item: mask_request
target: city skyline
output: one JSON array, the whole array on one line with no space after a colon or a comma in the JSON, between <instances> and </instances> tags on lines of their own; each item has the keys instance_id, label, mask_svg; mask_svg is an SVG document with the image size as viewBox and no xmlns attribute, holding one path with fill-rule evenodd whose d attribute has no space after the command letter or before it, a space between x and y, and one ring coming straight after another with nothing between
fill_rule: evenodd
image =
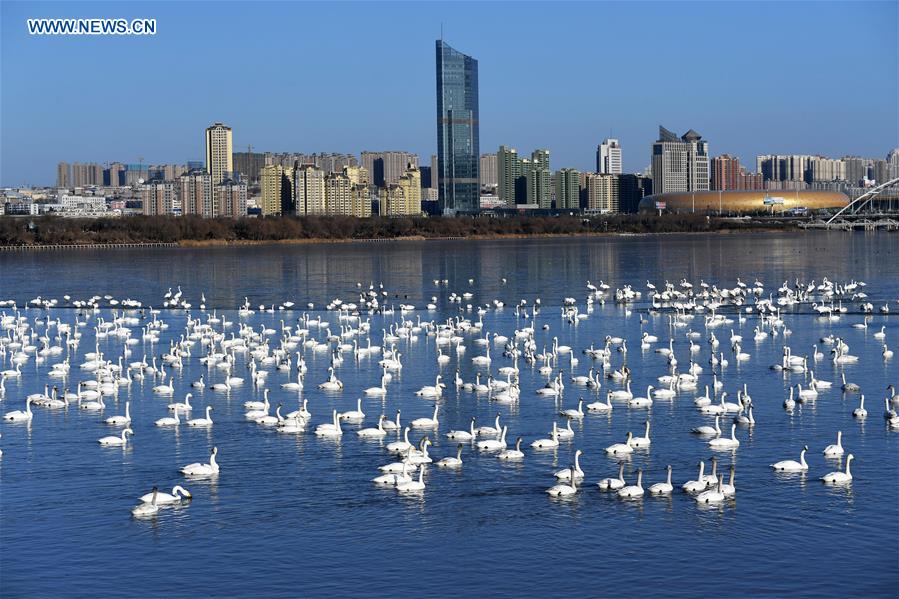
<instances>
[{"instance_id":1,"label":"city skyline","mask_svg":"<svg viewBox=\"0 0 899 599\"><path fill-rule=\"evenodd\" d=\"M591 171L597 145L608 136L620 140L625 172L641 172L647 165L659 123L680 131L693 127L713 142L712 155L730 154L751 166L764 153L881 156L895 146L897 122L895 3L876 3L778 4L778 14L772 17L769 3L745 3L735 6L679 4L677 8L644 3L636 7L614 3L552 5L583 13L564 36L551 36L541 53L518 40L542 27L549 31L563 19L544 4L525 4L491 30L486 21L503 7L490 4L466 5L476 20L453 14L439 3L419 5L414 15L393 4L353 5L354 11L317 4L225 4L210 15L193 3L144 5L2 4L2 84L19 91L4 98L0 186L52 184L57 162L135 162L163 164L202 160L205 152L194 132L220 120L234 129L234 150L358 153L365 149L397 148L418 154L423 162L437 151L434 112L433 44L443 20L446 41L479 61L481 155L503 144L520 148L550 148L554 165ZM231 40L232 51L251 48L214 67L212 79L243 78L247 85L214 86L179 96L177 84L190 74L189 64L165 72L172 84L137 95L108 77L109 72L156 80L154 65L196 52L200 41L212 44L195 56L198 61L225 42L189 37L192 19L204 19L217 27L232 20L248 28L276 9L286 17L270 24L272 36ZM92 16L97 8L132 16L149 11L160 22L158 36L138 39L35 38L24 33L24 19L33 16ZM286 33L290 14L317 17L341 16L349 27L394 31L398 14L409 20L403 36L377 35L379 52L349 54L319 31L300 41ZM329 53L336 61L315 61L308 74L321 80L316 97L299 94L291 83L279 83L274 91L285 98L283 114L252 94L276 67L262 57L288 52ZM597 61L589 42L591 21L631 24L635 31L602 30L620 56L613 77L601 85L580 84L568 91L560 84ZM696 41L683 33L692 19L708 51L700 78L686 78L658 63L659 35L666 35L670 52L688 51ZM764 67L770 47L816 57L797 72ZM838 55L842 64L858 64L865 94L841 83L845 74L826 71L829 59ZM54 86L34 86L33 74L52 70ZM753 27L766 27L766 47L753 46ZM535 87L527 68L542 70L545 84ZM710 50L729 43L726 57ZM101 70L74 67L94 63L107 65ZM363 101L350 91L369 87ZM831 43L837 36L853 40L851 45ZM834 82L821 94L822 81Z\"/></svg>"}]
</instances>

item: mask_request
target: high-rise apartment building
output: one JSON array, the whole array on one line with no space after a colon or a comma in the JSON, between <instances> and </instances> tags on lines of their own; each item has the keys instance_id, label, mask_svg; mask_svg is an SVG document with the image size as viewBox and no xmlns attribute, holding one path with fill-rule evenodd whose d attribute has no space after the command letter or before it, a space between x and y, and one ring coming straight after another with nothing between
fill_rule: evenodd
<instances>
[{"instance_id":1,"label":"high-rise apartment building","mask_svg":"<svg viewBox=\"0 0 899 599\"><path fill-rule=\"evenodd\" d=\"M180 203L178 202L179 184L172 181L155 180L142 185L140 192L141 196L143 215L169 215L180 213Z\"/></svg>"},{"instance_id":2,"label":"high-rise apartment building","mask_svg":"<svg viewBox=\"0 0 899 599\"><path fill-rule=\"evenodd\" d=\"M889 166L889 179L899 178L899 148L890 150L886 157L886 161Z\"/></svg>"},{"instance_id":3,"label":"high-rise apartment building","mask_svg":"<svg viewBox=\"0 0 899 599\"><path fill-rule=\"evenodd\" d=\"M551 174L549 162L549 150L539 149L533 152L530 161L523 164L522 171L526 173L526 184L527 204L536 205L542 209L548 209L552 207L552 189Z\"/></svg>"},{"instance_id":4,"label":"high-rise apartment building","mask_svg":"<svg viewBox=\"0 0 899 599\"><path fill-rule=\"evenodd\" d=\"M584 173L582 177L585 189L586 203L586 208L591 211L602 213L614 213L619 212L620 191L618 175L593 173Z\"/></svg>"},{"instance_id":5,"label":"high-rise apartment building","mask_svg":"<svg viewBox=\"0 0 899 599\"><path fill-rule=\"evenodd\" d=\"M307 164L299 166L294 170L294 200L297 215L323 215L327 213L326 203L325 172L316 166Z\"/></svg>"},{"instance_id":6,"label":"high-rise apartment building","mask_svg":"<svg viewBox=\"0 0 899 599\"><path fill-rule=\"evenodd\" d=\"M207 218L217 217L215 206L212 176L202 170L197 169L182 175L179 180L180 184L181 215L197 215Z\"/></svg>"},{"instance_id":7,"label":"high-rise apartment building","mask_svg":"<svg viewBox=\"0 0 899 599\"><path fill-rule=\"evenodd\" d=\"M714 157L711 161L711 173L710 190L735 190L739 189L737 181L740 175L740 163L739 158L726 154Z\"/></svg>"},{"instance_id":8,"label":"high-rise apartment building","mask_svg":"<svg viewBox=\"0 0 899 599\"><path fill-rule=\"evenodd\" d=\"M229 178L224 180L214 188L214 193L216 208L215 216L236 218L246 216L247 212L248 188L246 182L234 180Z\"/></svg>"},{"instance_id":9,"label":"high-rise apartment building","mask_svg":"<svg viewBox=\"0 0 899 599\"><path fill-rule=\"evenodd\" d=\"M621 148L618 140L609 138L603 141L597 148L596 157L596 169L599 174L622 174L622 163Z\"/></svg>"},{"instance_id":10,"label":"high-rise apartment building","mask_svg":"<svg viewBox=\"0 0 899 599\"><path fill-rule=\"evenodd\" d=\"M71 165L71 174L70 185L73 187L82 187L96 185L103 185L103 173L104 169L101 165L93 163L80 163L76 162Z\"/></svg>"},{"instance_id":11,"label":"high-rise apartment building","mask_svg":"<svg viewBox=\"0 0 899 599\"><path fill-rule=\"evenodd\" d=\"M867 177L869 167L872 161L858 156L845 156L840 159L843 162L845 178L851 185L860 185L860 182Z\"/></svg>"},{"instance_id":12,"label":"high-rise apartment building","mask_svg":"<svg viewBox=\"0 0 899 599\"><path fill-rule=\"evenodd\" d=\"M216 123L206 129L205 134L206 158L206 171L211 175L214 186L226 178L232 176L233 166L232 129L221 123Z\"/></svg>"},{"instance_id":13,"label":"high-rise apartment building","mask_svg":"<svg viewBox=\"0 0 899 599\"><path fill-rule=\"evenodd\" d=\"M881 184L885 183L893 178L891 166L889 162L885 160L878 160L873 160L872 170L873 178L877 184Z\"/></svg>"},{"instance_id":14,"label":"high-rise apartment building","mask_svg":"<svg viewBox=\"0 0 899 599\"><path fill-rule=\"evenodd\" d=\"M400 178L405 173L408 163L418 167L418 158L417 154L401 151L362 151L361 156L361 164L367 171L371 179L371 183L379 187L398 183Z\"/></svg>"},{"instance_id":15,"label":"high-rise apartment building","mask_svg":"<svg viewBox=\"0 0 899 599\"><path fill-rule=\"evenodd\" d=\"M380 214L386 216L416 216L421 214L421 182L419 169L410 164L408 169L400 178L396 185L389 185L381 189L380 198Z\"/></svg>"},{"instance_id":16,"label":"high-rise apartment building","mask_svg":"<svg viewBox=\"0 0 899 599\"><path fill-rule=\"evenodd\" d=\"M59 162L57 168L57 187L71 187L71 169L69 163L65 162Z\"/></svg>"},{"instance_id":17,"label":"high-rise apartment building","mask_svg":"<svg viewBox=\"0 0 899 599\"><path fill-rule=\"evenodd\" d=\"M579 171L571 168L565 168L558 170L555 174L555 204L557 209L580 209L580 204Z\"/></svg>"},{"instance_id":18,"label":"high-rise apartment building","mask_svg":"<svg viewBox=\"0 0 899 599\"><path fill-rule=\"evenodd\" d=\"M366 186L370 184L370 177L369 173L365 167L356 165L352 166L343 166L342 173L349 177L351 184L357 186Z\"/></svg>"},{"instance_id":19,"label":"high-rise apartment building","mask_svg":"<svg viewBox=\"0 0 899 599\"><path fill-rule=\"evenodd\" d=\"M179 179L181 175L185 172L185 168L181 165L175 164L165 164L161 165L150 165L147 170L148 172L148 176L147 180L158 180L171 181Z\"/></svg>"},{"instance_id":20,"label":"high-rise apartment building","mask_svg":"<svg viewBox=\"0 0 899 599\"><path fill-rule=\"evenodd\" d=\"M653 186L655 193L685 192L692 191L704 191L709 189L709 165L708 142L702 140L701 136L691 129L679 138L673 132L659 126L659 138L652 146L652 167Z\"/></svg>"},{"instance_id":21,"label":"high-rise apartment building","mask_svg":"<svg viewBox=\"0 0 899 599\"><path fill-rule=\"evenodd\" d=\"M250 182L257 182L260 176L261 170L265 165L265 154L260 152L233 152L232 157L232 163L234 171L238 172Z\"/></svg>"},{"instance_id":22,"label":"high-rise apartment building","mask_svg":"<svg viewBox=\"0 0 899 599\"><path fill-rule=\"evenodd\" d=\"M498 185L497 158L497 154L484 154L480 156L479 171L480 188L483 190L490 190L495 189Z\"/></svg>"},{"instance_id":23,"label":"high-rise apartment building","mask_svg":"<svg viewBox=\"0 0 899 599\"><path fill-rule=\"evenodd\" d=\"M461 212L476 213L480 207L479 172L479 111L478 88L478 64L476 60L452 48L442 40L436 40L437 131L438 151L437 178L439 211L449 216Z\"/></svg>"},{"instance_id":24,"label":"high-rise apartment building","mask_svg":"<svg viewBox=\"0 0 899 599\"><path fill-rule=\"evenodd\" d=\"M516 203L516 181L520 176L520 170L521 164L516 150L503 145L499 149L496 154L497 158L496 162L497 174L497 194L501 202L509 206L514 206Z\"/></svg>"},{"instance_id":25,"label":"high-rise apartment building","mask_svg":"<svg viewBox=\"0 0 899 599\"><path fill-rule=\"evenodd\" d=\"M832 159L821 156L814 156L809 161L809 166L806 180L808 183L817 182L821 182L840 181L845 180L845 166L841 159Z\"/></svg>"},{"instance_id":26,"label":"high-rise apartment building","mask_svg":"<svg viewBox=\"0 0 899 599\"><path fill-rule=\"evenodd\" d=\"M805 182L809 180L809 166L812 156L806 155L759 155L756 160L756 171L762 175L764 181L791 182Z\"/></svg>"},{"instance_id":27,"label":"high-rise apartment building","mask_svg":"<svg viewBox=\"0 0 899 599\"><path fill-rule=\"evenodd\" d=\"M124 178L125 170L125 166L119 163L112 163L104 172L104 185L115 187L121 186L125 184Z\"/></svg>"},{"instance_id":28,"label":"high-rise apartment building","mask_svg":"<svg viewBox=\"0 0 899 599\"><path fill-rule=\"evenodd\" d=\"M258 204L263 215L279 215L289 213L291 201L291 184L290 179L293 175L293 168L286 168L277 164L263 166L260 176L261 199Z\"/></svg>"}]
</instances>

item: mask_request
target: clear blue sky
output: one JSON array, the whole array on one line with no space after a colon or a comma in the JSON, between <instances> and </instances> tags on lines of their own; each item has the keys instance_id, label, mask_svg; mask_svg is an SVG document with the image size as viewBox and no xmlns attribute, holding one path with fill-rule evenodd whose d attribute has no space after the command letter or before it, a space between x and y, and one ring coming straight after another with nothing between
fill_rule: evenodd
<instances>
[{"instance_id":1,"label":"clear blue sky","mask_svg":"<svg viewBox=\"0 0 899 599\"><path fill-rule=\"evenodd\" d=\"M646 167L659 123L680 133L692 127L709 140L712 154L737 153L753 170L757 153L812 153L882 157L897 144L897 2L436 3L190 2L22 3L2 1L0 185L53 184L57 161L172 163L203 159L203 128L217 120L233 126L235 150L251 144L258 151L328 151L357 153L365 149L407 149L426 156L436 151L434 44L443 22L446 41L479 60L482 153L506 143L525 153L539 146L551 149L551 167L592 168L596 144L610 133L621 140L626 171ZM36 17L153 17L159 23L154 37L28 36L25 19Z\"/></svg>"}]
</instances>

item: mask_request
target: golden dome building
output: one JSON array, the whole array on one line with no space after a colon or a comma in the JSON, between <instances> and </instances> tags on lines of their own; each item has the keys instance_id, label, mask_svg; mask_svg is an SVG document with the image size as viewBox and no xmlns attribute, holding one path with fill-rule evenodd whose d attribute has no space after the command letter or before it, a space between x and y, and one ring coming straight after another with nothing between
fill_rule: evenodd
<instances>
[{"instance_id":1,"label":"golden dome building","mask_svg":"<svg viewBox=\"0 0 899 599\"><path fill-rule=\"evenodd\" d=\"M808 211L827 210L839 210L849 203L849 197L840 192L807 190L740 190L738 191L703 191L656 194L644 197L639 204L639 212L654 212L660 210L671 213L684 213L743 214L767 212L780 212L804 209Z\"/></svg>"}]
</instances>

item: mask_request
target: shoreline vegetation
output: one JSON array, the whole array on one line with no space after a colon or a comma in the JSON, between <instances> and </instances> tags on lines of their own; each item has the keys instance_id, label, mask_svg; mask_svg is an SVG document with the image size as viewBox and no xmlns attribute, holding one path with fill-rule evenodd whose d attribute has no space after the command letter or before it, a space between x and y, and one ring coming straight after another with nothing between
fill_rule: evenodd
<instances>
[{"instance_id":1,"label":"shoreline vegetation","mask_svg":"<svg viewBox=\"0 0 899 599\"><path fill-rule=\"evenodd\" d=\"M363 241L449 239L489 239L632 234L693 233L786 230L798 230L795 225L781 221L768 222L752 219L730 219L688 214L618 214L596 217L561 216L457 217L358 218L333 216L279 217L228 219L207 219L191 216L132 216L115 219L84 219L47 216L28 218L0 216L0 246L39 246L139 244L178 244L185 247L238 246L272 243L296 244Z\"/></svg>"}]
</instances>

